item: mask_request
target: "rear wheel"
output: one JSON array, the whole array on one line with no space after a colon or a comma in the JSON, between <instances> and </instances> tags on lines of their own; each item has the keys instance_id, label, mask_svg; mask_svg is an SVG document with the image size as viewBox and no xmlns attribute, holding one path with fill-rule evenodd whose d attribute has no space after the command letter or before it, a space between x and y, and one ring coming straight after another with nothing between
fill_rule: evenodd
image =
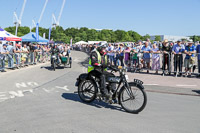
<instances>
[{"instance_id":1,"label":"rear wheel","mask_svg":"<svg viewBox=\"0 0 200 133\"><path fill-rule=\"evenodd\" d=\"M129 83L130 88L129 89L124 87L121 90L119 96L119 100L121 105L124 110L130 113L138 113L142 111L145 107L147 102L147 97L145 92L143 88L139 86L135 86L137 85L134 83Z\"/></svg>"},{"instance_id":2,"label":"rear wheel","mask_svg":"<svg viewBox=\"0 0 200 133\"><path fill-rule=\"evenodd\" d=\"M80 98L83 102L85 102L89 103L95 100L96 99L97 89L96 85L93 81L89 80L84 80L80 82L78 89L78 94Z\"/></svg>"}]
</instances>

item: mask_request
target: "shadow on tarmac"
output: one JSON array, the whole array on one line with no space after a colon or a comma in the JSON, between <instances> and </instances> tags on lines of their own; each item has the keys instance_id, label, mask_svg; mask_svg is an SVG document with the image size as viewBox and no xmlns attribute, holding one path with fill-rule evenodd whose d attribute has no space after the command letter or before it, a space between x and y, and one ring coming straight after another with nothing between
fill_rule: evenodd
<instances>
[{"instance_id":1,"label":"shadow on tarmac","mask_svg":"<svg viewBox=\"0 0 200 133\"><path fill-rule=\"evenodd\" d=\"M62 96L64 99L73 101L82 103L87 105L96 107L97 108L106 108L114 110L116 110L120 111L125 112L122 108L114 105L111 105L107 103L100 101L98 101L96 100L90 103L86 103L82 102L78 95L79 94L69 93L63 93Z\"/></svg>"},{"instance_id":2,"label":"shadow on tarmac","mask_svg":"<svg viewBox=\"0 0 200 133\"><path fill-rule=\"evenodd\" d=\"M198 93L196 94L200 94L200 90L192 90L192 91Z\"/></svg>"},{"instance_id":3,"label":"shadow on tarmac","mask_svg":"<svg viewBox=\"0 0 200 133\"><path fill-rule=\"evenodd\" d=\"M52 67L50 66L42 66L41 69L44 69L42 68L49 70L50 71L54 71ZM59 66L61 67L56 67L56 69L64 69L66 67L63 67Z\"/></svg>"}]
</instances>

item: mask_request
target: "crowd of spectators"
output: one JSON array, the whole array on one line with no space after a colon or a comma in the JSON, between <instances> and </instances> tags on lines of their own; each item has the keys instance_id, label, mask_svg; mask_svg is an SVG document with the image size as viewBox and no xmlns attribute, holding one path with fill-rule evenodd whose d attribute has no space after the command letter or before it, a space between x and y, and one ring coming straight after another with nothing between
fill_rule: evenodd
<instances>
[{"instance_id":1,"label":"crowd of spectators","mask_svg":"<svg viewBox=\"0 0 200 133\"><path fill-rule=\"evenodd\" d=\"M107 53L110 63L114 65L120 65L124 67L129 70L142 70L146 69L148 74L150 70L154 70L156 74L159 74L159 69L161 72L161 74L173 74L177 76L178 75L182 76L182 75L190 77L195 71L197 67L198 69L199 70L195 73L198 77L200 74L200 46L199 42L194 42L178 40L177 42L168 42L168 40L164 40L163 42L153 42L153 43L148 39L145 41L139 41L135 43L129 43L131 42L123 43L108 43L107 46ZM74 49L84 51L88 53L97 48L99 44L94 44L92 45L73 45Z\"/></svg>"},{"instance_id":2,"label":"crowd of spectators","mask_svg":"<svg viewBox=\"0 0 200 133\"><path fill-rule=\"evenodd\" d=\"M12 70L17 69L31 65L36 65L36 63L44 63L48 61L50 61L50 55L51 55L50 51L52 46L50 45L44 45L36 43L25 43L21 44L20 42L14 45L13 42L8 42L4 44L1 41L0 44L0 71L2 72L6 72L6 69L8 69ZM60 51L66 51L65 47L69 45L65 44L58 44L57 47L58 47Z\"/></svg>"}]
</instances>

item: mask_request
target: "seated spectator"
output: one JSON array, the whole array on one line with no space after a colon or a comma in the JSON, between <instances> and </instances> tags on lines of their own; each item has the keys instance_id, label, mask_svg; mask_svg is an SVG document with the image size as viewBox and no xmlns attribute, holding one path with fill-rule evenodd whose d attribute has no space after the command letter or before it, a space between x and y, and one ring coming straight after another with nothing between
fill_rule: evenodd
<instances>
[{"instance_id":1,"label":"seated spectator","mask_svg":"<svg viewBox=\"0 0 200 133\"><path fill-rule=\"evenodd\" d=\"M151 51L152 55L152 70L155 70L156 72L157 75L158 73L159 68L160 70L160 57L159 53L160 53L159 49L154 42L153 47Z\"/></svg>"},{"instance_id":2,"label":"seated spectator","mask_svg":"<svg viewBox=\"0 0 200 133\"><path fill-rule=\"evenodd\" d=\"M187 76L188 74L188 77L192 77L191 76L192 69L195 63L195 55L194 55L196 52L196 48L193 44L193 42L192 44L191 42L187 44L189 45L185 47L185 52L186 56L184 62L185 69L186 75Z\"/></svg>"}]
</instances>

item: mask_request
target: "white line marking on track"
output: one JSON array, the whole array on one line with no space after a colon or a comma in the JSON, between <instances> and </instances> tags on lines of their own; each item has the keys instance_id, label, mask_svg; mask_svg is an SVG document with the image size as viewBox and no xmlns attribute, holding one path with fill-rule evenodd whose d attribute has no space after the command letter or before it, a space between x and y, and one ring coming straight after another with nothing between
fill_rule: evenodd
<instances>
[{"instance_id":1,"label":"white line marking on track","mask_svg":"<svg viewBox=\"0 0 200 133\"><path fill-rule=\"evenodd\" d=\"M177 85L175 86L182 87L196 87L198 85Z\"/></svg>"},{"instance_id":2,"label":"white line marking on track","mask_svg":"<svg viewBox=\"0 0 200 133\"><path fill-rule=\"evenodd\" d=\"M152 86L158 86L160 84L145 84L143 85Z\"/></svg>"}]
</instances>

